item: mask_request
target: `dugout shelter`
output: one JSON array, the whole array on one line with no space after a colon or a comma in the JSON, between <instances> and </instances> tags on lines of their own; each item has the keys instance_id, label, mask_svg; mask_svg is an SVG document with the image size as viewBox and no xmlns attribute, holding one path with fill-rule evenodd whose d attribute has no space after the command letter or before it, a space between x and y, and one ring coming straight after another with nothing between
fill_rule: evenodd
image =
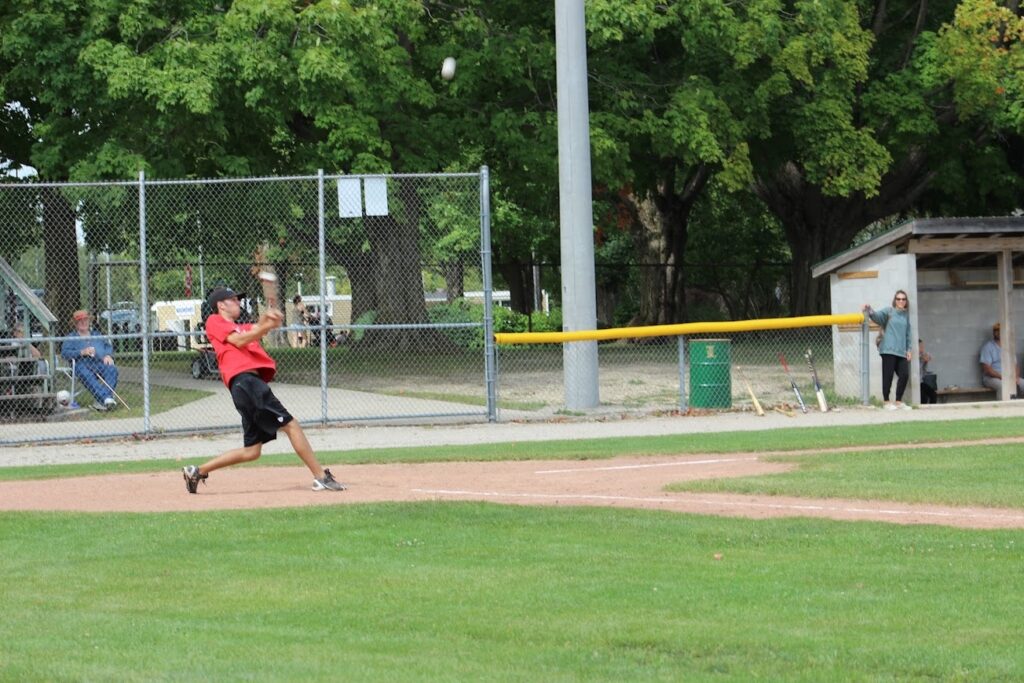
<instances>
[{"instance_id":1,"label":"dugout shelter","mask_svg":"<svg viewBox=\"0 0 1024 683\"><path fill-rule=\"evenodd\" d=\"M860 311L865 302L878 309L891 305L895 290L902 289L909 293L911 329L916 338L923 339L933 359L928 370L937 373L940 402L982 399L1009 400L1015 389L1013 382L1004 382L1000 396L982 386L979 354L982 344L991 338L993 323L1002 323L1002 367L1008 368L1021 361L1019 342L1024 336L1024 289L1013 289L1024 283L1024 216L996 217L915 219L901 224L891 230L813 266L812 276L830 278L831 308L833 314ZM835 349L862 343L860 326L833 330ZM910 382L905 399L917 405L920 401L920 370L915 343ZM881 358L872 347L869 364L871 396L881 396ZM835 387L839 395L856 395L855 387ZM834 352L834 358L857 357ZM870 322L872 339L878 327Z\"/></svg>"}]
</instances>

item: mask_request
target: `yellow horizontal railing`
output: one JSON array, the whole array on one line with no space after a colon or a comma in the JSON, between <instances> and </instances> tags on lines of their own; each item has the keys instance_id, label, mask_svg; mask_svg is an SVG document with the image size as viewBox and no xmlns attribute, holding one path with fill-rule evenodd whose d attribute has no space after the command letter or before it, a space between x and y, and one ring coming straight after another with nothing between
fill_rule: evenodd
<instances>
[{"instance_id":1,"label":"yellow horizontal railing","mask_svg":"<svg viewBox=\"0 0 1024 683\"><path fill-rule=\"evenodd\" d=\"M865 319L863 313L827 315L720 322L705 322L566 332L498 333L494 334L495 342L500 345L519 344L546 344L585 341L600 341L665 336L677 336L701 334L729 333L842 325L860 325Z\"/></svg>"}]
</instances>

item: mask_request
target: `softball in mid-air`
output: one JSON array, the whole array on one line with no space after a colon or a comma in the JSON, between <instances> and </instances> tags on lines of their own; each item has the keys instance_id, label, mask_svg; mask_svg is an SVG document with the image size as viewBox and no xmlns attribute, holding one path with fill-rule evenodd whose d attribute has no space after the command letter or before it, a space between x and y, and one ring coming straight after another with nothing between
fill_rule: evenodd
<instances>
[{"instance_id":1,"label":"softball in mid-air","mask_svg":"<svg viewBox=\"0 0 1024 683\"><path fill-rule=\"evenodd\" d=\"M441 70L441 75L443 79L450 80L454 77L456 68L456 60L452 57L448 57L444 59Z\"/></svg>"}]
</instances>

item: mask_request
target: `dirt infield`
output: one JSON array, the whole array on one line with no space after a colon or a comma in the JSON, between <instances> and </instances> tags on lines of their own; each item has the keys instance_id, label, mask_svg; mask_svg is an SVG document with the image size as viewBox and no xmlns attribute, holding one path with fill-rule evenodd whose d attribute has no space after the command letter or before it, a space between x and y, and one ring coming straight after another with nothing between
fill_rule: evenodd
<instances>
[{"instance_id":1,"label":"dirt infield","mask_svg":"<svg viewBox=\"0 0 1024 683\"><path fill-rule=\"evenodd\" d=\"M214 472L196 495L186 494L180 470L146 474L123 474L28 481L0 482L0 511L170 512L270 508L403 501L486 501L500 504L634 508L757 519L788 517L808 517L841 520L866 520L906 524L932 524L977 529L1024 528L1024 510L909 504L865 500L809 499L768 496L665 492L663 487L677 481L767 474L784 471L792 465L764 462L765 452L664 457L623 458L595 461L522 461L355 465L334 467L336 476L351 487L343 493L310 491L311 475L302 467L237 467Z\"/></svg>"}]
</instances>

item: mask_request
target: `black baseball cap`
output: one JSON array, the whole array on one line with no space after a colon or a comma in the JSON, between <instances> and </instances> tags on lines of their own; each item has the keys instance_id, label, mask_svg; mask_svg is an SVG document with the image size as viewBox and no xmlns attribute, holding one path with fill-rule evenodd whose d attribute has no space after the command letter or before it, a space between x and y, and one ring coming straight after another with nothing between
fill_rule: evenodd
<instances>
[{"instance_id":1,"label":"black baseball cap","mask_svg":"<svg viewBox=\"0 0 1024 683\"><path fill-rule=\"evenodd\" d=\"M240 297L235 291L228 287L215 287L208 296L208 302L211 308L212 309L216 309L217 303L225 300Z\"/></svg>"}]
</instances>

